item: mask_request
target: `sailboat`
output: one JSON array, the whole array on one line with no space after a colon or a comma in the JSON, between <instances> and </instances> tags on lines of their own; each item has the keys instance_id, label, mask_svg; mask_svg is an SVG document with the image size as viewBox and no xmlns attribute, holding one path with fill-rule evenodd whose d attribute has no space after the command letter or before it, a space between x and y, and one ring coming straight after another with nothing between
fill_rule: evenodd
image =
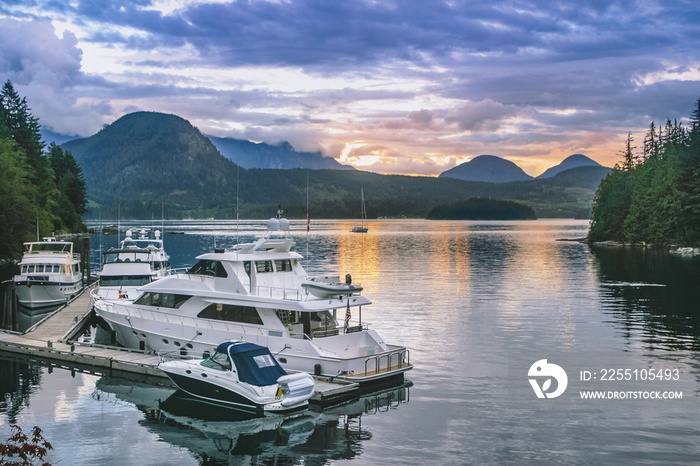
<instances>
[{"instance_id":1,"label":"sailboat","mask_svg":"<svg viewBox=\"0 0 700 466\"><path fill-rule=\"evenodd\" d=\"M365 225L365 221L367 220L367 216L366 211L363 191L361 187L361 226L354 226L351 231L357 233L365 233L369 230Z\"/></svg>"}]
</instances>

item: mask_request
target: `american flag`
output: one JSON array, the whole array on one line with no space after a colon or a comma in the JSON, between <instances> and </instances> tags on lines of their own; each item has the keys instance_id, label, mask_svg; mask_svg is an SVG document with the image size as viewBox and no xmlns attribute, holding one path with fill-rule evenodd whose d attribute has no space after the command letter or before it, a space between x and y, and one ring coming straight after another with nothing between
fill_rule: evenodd
<instances>
[{"instance_id":1,"label":"american flag","mask_svg":"<svg viewBox=\"0 0 700 466\"><path fill-rule=\"evenodd\" d=\"M348 329L351 317L351 313L349 303L349 298L346 311L344 327L346 331Z\"/></svg>"}]
</instances>

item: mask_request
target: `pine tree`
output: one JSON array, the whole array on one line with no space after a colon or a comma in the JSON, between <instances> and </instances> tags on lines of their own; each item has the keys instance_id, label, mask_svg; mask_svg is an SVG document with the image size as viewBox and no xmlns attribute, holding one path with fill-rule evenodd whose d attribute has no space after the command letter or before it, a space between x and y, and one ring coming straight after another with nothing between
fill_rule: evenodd
<instances>
[{"instance_id":1,"label":"pine tree","mask_svg":"<svg viewBox=\"0 0 700 466\"><path fill-rule=\"evenodd\" d=\"M46 177L48 165L43 153L44 145L40 135L38 119L32 116L25 97L20 97L9 80L3 86L0 95L4 109L5 126L9 129L11 136L17 144L24 152L30 167L34 170L33 179L37 183Z\"/></svg>"},{"instance_id":2,"label":"pine tree","mask_svg":"<svg viewBox=\"0 0 700 466\"><path fill-rule=\"evenodd\" d=\"M636 149L636 146L632 146L633 139L631 131L630 133L629 131L625 145L625 149L618 154L623 158L621 166L623 170L627 170L628 171L634 168L636 164L637 158L634 154L634 149Z\"/></svg>"},{"instance_id":3,"label":"pine tree","mask_svg":"<svg viewBox=\"0 0 700 466\"><path fill-rule=\"evenodd\" d=\"M48 156L55 176L56 184L58 191L57 213L62 222L58 227L66 227L72 231L82 230L83 225L81 216L87 211L86 207L87 203L87 193L86 184L81 170L71 153L52 143L49 147Z\"/></svg>"}]
</instances>

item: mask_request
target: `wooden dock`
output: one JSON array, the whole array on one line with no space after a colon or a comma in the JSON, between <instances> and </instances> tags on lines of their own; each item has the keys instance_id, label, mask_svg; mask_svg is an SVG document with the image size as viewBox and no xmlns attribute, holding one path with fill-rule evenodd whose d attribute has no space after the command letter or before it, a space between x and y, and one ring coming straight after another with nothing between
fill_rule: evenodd
<instances>
[{"instance_id":1,"label":"wooden dock","mask_svg":"<svg viewBox=\"0 0 700 466\"><path fill-rule=\"evenodd\" d=\"M159 357L142 351L118 347L78 342L76 339L84 328L92 313L93 301L89 292L90 288L86 288L79 295L62 307L48 315L23 333L19 333L0 329L0 352L10 353L50 367L58 367L70 370L106 376L121 376L127 378L132 375L157 385L173 386L171 382L157 366L159 362ZM310 401L322 407L327 407L359 398L359 384L344 381L332 382L316 380L315 391Z\"/></svg>"}]
</instances>

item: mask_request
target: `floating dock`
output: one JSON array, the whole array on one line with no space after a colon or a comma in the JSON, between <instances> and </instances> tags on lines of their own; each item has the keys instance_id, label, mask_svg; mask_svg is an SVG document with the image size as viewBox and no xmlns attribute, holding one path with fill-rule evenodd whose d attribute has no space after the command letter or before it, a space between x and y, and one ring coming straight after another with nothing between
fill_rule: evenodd
<instances>
[{"instance_id":1,"label":"floating dock","mask_svg":"<svg viewBox=\"0 0 700 466\"><path fill-rule=\"evenodd\" d=\"M158 385L172 386L170 380L157 366L159 362L159 357L140 350L75 341L82 332L92 315L93 301L89 292L89 288L85 288L80 294L63 306L50 314L23 333L0 329L0 352L10 353L40 364L75 371L106 376L122 376L127 378L131 375ZM360 395L359 384L340 380L330 382L316 379L314 394L310 402L321 407L326 407L357 399Z\"/></svg>"}]
</instances>

